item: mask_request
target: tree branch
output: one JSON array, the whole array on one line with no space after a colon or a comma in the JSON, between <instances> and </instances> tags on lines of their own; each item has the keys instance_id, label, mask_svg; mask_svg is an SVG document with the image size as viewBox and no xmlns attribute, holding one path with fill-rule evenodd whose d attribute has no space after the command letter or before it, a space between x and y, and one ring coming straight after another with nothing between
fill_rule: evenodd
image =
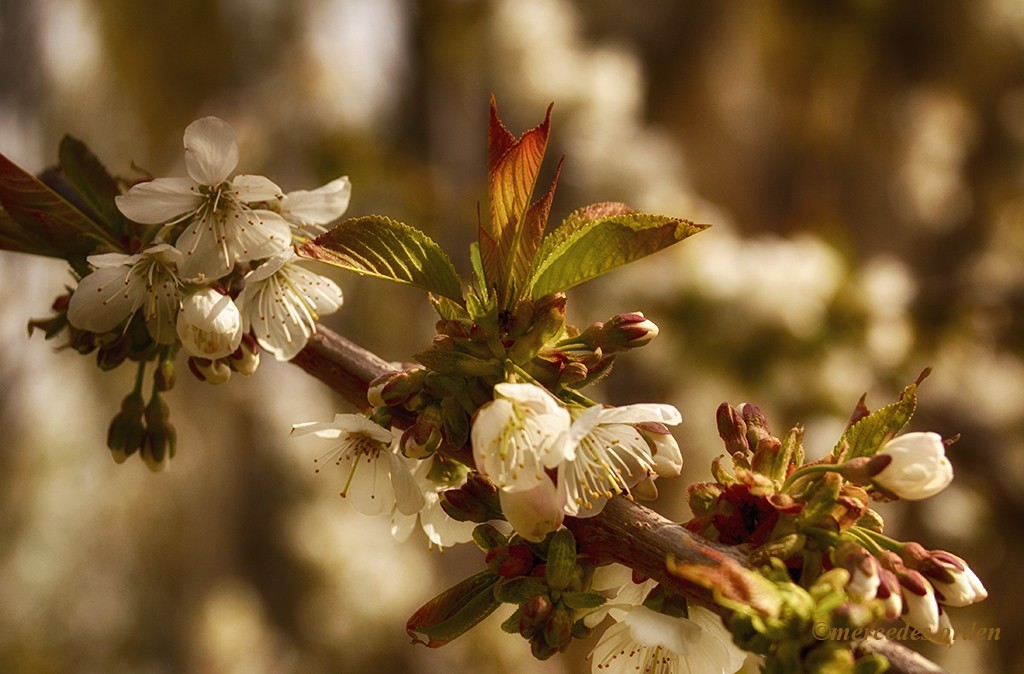
<instances>
[{"instance_id":1,"label":"tree branch","mask_svg":"<svg viewBox=\"0 0 1024 674\"><path fill-rule=\"evenodd\" d=\"M676 593L718 610L708 589L672 574L666 562L671 558L675 563L703 565L714 568L716 577L740 576L752 568L740 547L723 545L706 540L653 511L622 496L610 500L598 516L587 518L566 518L565 524L579 540L586 540L587 552L603 560L619 562L646 576L654 579ZM357 407L365 409L368 385L375 378L393 369L389 363L326 328L320 326L307 345L291 362L323 382ZM891 674L942 674L945 670L899 643L882 640L870 640L857 645L857 653L879 653L889 660Z\"/></svg>"}]
</instances>

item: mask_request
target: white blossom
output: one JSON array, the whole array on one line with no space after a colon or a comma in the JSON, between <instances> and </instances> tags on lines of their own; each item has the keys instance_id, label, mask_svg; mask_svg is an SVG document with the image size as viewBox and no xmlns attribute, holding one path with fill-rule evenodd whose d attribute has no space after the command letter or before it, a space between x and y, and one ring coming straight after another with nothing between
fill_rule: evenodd
<instances>
[{"instance_id":1,"label":"white blossom","mask_svg":"<svg viewBox=\"0 0 1024 674\"><path fill-rule=\"evenodd\" d=\"M210 287L204 287L186 296L182 301L182 307L177 318L177 333L184 349L191 356L212 360L225 357L233 353L238 347L242 338L241 317L236 306L230 297Z\"/></svg>"},{"instance_id":2,"label":"white blossom","mask_svg":"<svg viewBox=\"0 0 1024 674\"><path fill-rule=\"evenodd\" d=\"M503 382L494 387L495 399L478 409L472 424L471 435L475 467L504 491L531 490L546 478L544 468L555 468L570 455L567 441L570 422L569 413L547 390L532 384Z\"/></svg>"},{"instance_id":3,"label":"white blossom","mask_svg":"<svg viewBox=\"0 0 1024 674\"><path fill-rule=\"evenodd\" d=\"M351 183L347 177L341 177L313 190L298 190L289 192L280 200L278 210L282 217L291 224L296 233L302 236L314 236L327 230L325 226L341 217L348 207L351 194Z\"/></svg>"},{"instance_id":4,"label":"white blossom","mask_svg":"<svg viewBox=\"0 0 1024 674\"><path fill-rule=\"evenodd\" d=\"M95 270L83 278L71 298L68 313L68 320L77 328L98 333L110 332L142 309L149 335L159 344L170 344L176 342L175 321L179 307L179 280L175 271L182 255L169 244L157 243L134 255L111 253L89 256L88 260Z\"/></svg>"},{"instance_id":5,"label":"white blossom","mask_svg":"<svg viewBox=\"0 0 1024 674\"><path fill-rule=\"evenodd\" d=\"M417 513L405 514L395 509L392 514L391 533L399 541L405 541L413 530L418 521L429 542L441 549L472 540L472 534L477 524L470 521L459 521L448 515L441 506L439 495L441 491L452 488L457 488L465 479L464 473L461 480L451 483L433 481L430 476L433 460L418 460L405 458L406 464L415 466L412 471L413 480L423 495L424 505Z\"/></svg>"},{"instance_id":6,"label":"white blossom","mask_svg":"<svg viewBox=\"0 0 1024 674\"><path fill-rule=\"evenodd\" d=\"M669 425L679 424L682 416L674 406L659 404L638 404L619 407L606 408L599 406L590 407L577 414L569 433L571 456L558 466L558 486L567 514L574 516L589 516L601 511L606 500L619 493L629 493L631 488L657 470L651 444L633 424L656 422Z\"/></svg>"},{"instance_id":7,"label":"white blossom","mask_svg":"<svg viewBox=\"0 0 1024 674\"><path fill-rule=\"evenodd\" d=\"M236 262L265 258L291 245L291 232L288 222L275 212L255 209L249 204L279 200L284 196L279 187L264 176L240 175L228 181L229 176L237 165L239 156L235 133L229 124L216 117L205 117L192 123L185 129L184 142L188 178L160 178L133 186L127 194L116 197L116 204L123 214L134 221L146 224L183 223L185 227L174 244L184 257L180 270L182 277L201 281L218 279L231 272Z\"/></svg>"},{"instance_id":8,"label":"white blossom","mask_svg":"<svg viewBox=\"0 0 1024 674\"><path fill-rule=\"evenodd\" d=\"M252 329L260 346L282 361L290 360L305 346L310 336L316 332L316 323L322 315L336 311L343 303L342 290L331 280L300 267L293 249L289 247L266 260L245 277L246 285L236 300L243 319L243 332Z\"/></svg>"},{"instance_id":9,"label":"white blossom","mask_svg":"<svg viewBox=\"0 0 1024 674\"><path fill-rule=\"evenodd\" d=\"M875 483L898 497L909 500L918 500L930 497L942 491L952 482L953 474L952 467L945 454L945 448L941 436L933 432L912 432L897 437L887 443L879 450L878 454L892 457L891 463L873 478Z\"/></svg>"},{"instance_id":10,"label":"white blossom","mask_svg":"<svg viewBox=\"0 0 1024 674\"><path fill-rule=\"evenodd\" d=\"M745 653L734 645L730 635L717 615L705 608L689 605L689 617L672 617L642 606L630 608L622 620L607 629L590 655L593 662L592 671L596 674L634 674L638 672L654 674L733 674L741 667L745 659Z\"/></svg>"},{"instance_id":11,"label":"white blossom","mask_svg":"<svg viewBox=\"0 0 1024 674\"><path fill-rule=\"evenodd\" d=\"M317 461L319 465L328 460L338 466L343 477L341 496L347 498L358 513L369 515L388 513L395 509L406 515L416 514L424 505L423 496L402 456L398 453L396 438L392 433L363 416L356 414L337 414L332 422L307 422L294 425L291 432L294 436L313 434L317 437L339 441Z\"/></svg>"}]
</instances>

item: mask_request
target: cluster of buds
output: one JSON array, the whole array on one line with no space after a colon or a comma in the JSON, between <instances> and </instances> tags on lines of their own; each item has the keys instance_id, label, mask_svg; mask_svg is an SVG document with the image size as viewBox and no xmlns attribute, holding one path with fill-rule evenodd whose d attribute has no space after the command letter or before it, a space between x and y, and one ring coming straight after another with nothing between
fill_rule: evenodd
<instances>
[{"instance_id":1,"label":"cluster of buds","mask_svg":"<svg viewBox=\"0 0 1024 674\"><path fill-rule=\"evenodd\" d=\"M694 517L685 525L691 530L728 545L753 545L752 561L782 568L804 587L827 578L842 591L830 601L833 609L827 624L854 629L867 628L879 620L901 620L926 638L950 644L954 634L944 607L965 606L988 596L980 580L961 558L944 551L928 551L918 543L897 541L884 535L882 518L870 506L870 500L925 499L944 489L952 481L952 469L945 455L946 444L938 434L917 432L900 434L916 406L916 384L912 384L896 403L870 414L861 404L835 450L823 460L805 464L802 427L795 427L782 440L773 436L763 415L755 405L721 406L717 414L719 431L732 462L731 472L722 465L723 456L715 460L712 469L715 481L691 485L687 495ZM804 636L803 646L812 645L824 657L847 657ZM754 629L749 622L744 629L766 638L766 631Z\"/></svg>"},{"instance_id":2,"label":"cluster of buds","mask_svg":"<svg viewBox=\"0 0 1024 674\"><path fill-rule=\"evenodd\" d=\"M584 614L605 602L605 597L589 590L595 568L577 555L576 541L568 530L562 529L540 544L528 543L515 536L508 538L488 525L481 525L473 537L485 551L488 567L502 578L494 586L495 597L499 602L517 605L517 610L502 624L505 632L518 633L530 642L532 655L539 659L546 659L567 649L572 640L588 638L592 631L583 620Z\"/></svg>"}]
</instances>

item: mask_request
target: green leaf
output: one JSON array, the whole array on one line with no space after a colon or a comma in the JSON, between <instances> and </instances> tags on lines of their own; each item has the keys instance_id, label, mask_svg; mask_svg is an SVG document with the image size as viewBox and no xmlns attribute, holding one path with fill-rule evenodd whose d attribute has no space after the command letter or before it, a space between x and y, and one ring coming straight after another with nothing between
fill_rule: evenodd
<instances>
[{"instance_id":1,"label":"green leaf","mask_svg":"<svg viewBox=\"0 0 1024 674\"><path fill-rule=\"evenodd\" d=\"M606 598L594 592L564 592L561 596L562 600L569 608L577 610L596 608L606 603Z\"/></svg>"},{"instance_id":2,"label":"green leaf","mask_svg":"<svg viewBox=\"0 0 1024 674\"><path fill-rule=\"evenodd\" d=\"M407 622L407 632L415 643L422 643L432 648L440 647L460 636L492 613L501 604L494 596L494 586L502 577L490 570L484 570L466 579L429 601L412 615Z\"/></svg>"},{"instance_id":3,"label":"green leaf","mask_svg":"<svg viewBox=\"0 0 1024 674\"><path fill-rule=\"evenodd\" d=\"M122 249L115 237L34 176L28 173L0 153L0 203L7 214L0 219L0 248L8 250L70 260L75 259L81 261L103 244L115 250Z\"/></svg>"},{"instance_id":4,"label":"green leaf","mask_svg":"<svg viewBox=\"0 0 1024 674\"><path fill-rule=\"evenodd\" d=\"M897 401L865 416L848 428L833 451L838 463L862 456L873 456L883 444L899 433L908 423L916 410L917 400L917 383L907 385Z\"/></svg>"},{"instance_id":5,"label":"green leaf","mask_svg":"<svg viewBox=\"0 0 1024 674\"><path fill-rule=\"evenodd\" d=\"M345 220L326 233L303 245L299 250L300 255L359 273L413 286L462 303L461 281L450 260L440 246L418 229L382 216L366 216Z\"/></svg>"},{"instance_id":6,"label":"green leaf","mask_svg":"<svg viewBox=\"0 0 1024 674\"><path fill-rule=\"evenodd\" d=\"M504 579L496 584L494 592L495 598L504 603L521 604L538 595L547 594L548 586L543 579L531 576L519 576L519 577Z\"/></svg>"},{"instance_id":7,"label":"green leaf","mask_svg":"<svg viewBox=\"0 0 1024 674\"><path fill-rule=\"evenodd\" d=\"M686 220L654 215L621 211L621 204L598 204L572 214L565 222L546 239L537 256L530 282L534 299L562 291L670 246L706 228ZM604 216L604 210L612 213Z\"/></svg>"},{"instance_id":8,"label":"green leaf","mask_svg":"<svg viewBox=\"0 0 1024 674\"><path fill-rule=\"evenodd\" d=\"M61 141L59 152L60 165L66 179L81 197L85 204L99 220L107 225L112 233L118 237L128 237L132 234L128 220L116 206L115 199L121 192L116 180L83 142L67 134Z\"/></svg>"}]
</instances>

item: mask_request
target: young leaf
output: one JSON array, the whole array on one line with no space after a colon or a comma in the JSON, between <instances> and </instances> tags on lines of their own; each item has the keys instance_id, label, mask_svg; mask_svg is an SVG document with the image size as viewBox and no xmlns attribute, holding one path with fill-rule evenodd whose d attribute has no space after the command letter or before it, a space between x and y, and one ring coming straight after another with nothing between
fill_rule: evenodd
<instances>
[{"instance_id":1,"label":"young leaf","mask_svg":"<svg viewBox=\"0 0 1024 674\"><path fill-rule=\"evenodd\" d=\"M461 282L450 260L439 245L419 230L383 216L367 216L345 220L329 231L299 248L299 255L360 273L414 286L462 304Z\"/></svg>"},{"instance_id":2,"label":"young leaf","mask_svg":"<svg viewBox=\"0 0 1024 674\"><path fill-rule=\"evenodd\" d=\"M492 613L501 604L494 596L494 586L502 577L490 570L484 570L466 579L434 598L414 613L407 622L407 632L415 643L422 643L432 648L440 647L460 636Z\"/></svg>"},{"instance_id":3,"label":"young leaf","mask_svg":"<svg viewBox=\"0 0 1024 674\"><path fill-rule=\"evenodd\" d=\"M39 180L0 154L0 203L9 217L0 218L0 248L15 251L71 260L76 259L82 260L103 243L115 250L120 250L120 244L112 235Z\"/></svg>"},{"instance_id":4,"label":"young leaf","mask_svg":"<svg viewBox=\"0 0 1024 674\"><path fill-rule=\"evenodd\" d=\"M633 212L621 212L618 204L599 204L573 214L550 236L552 243L545 242L535 262L531 279L532 297L536 298L562 291L670 246L706 228L686 220ZM603 209L613 214L602 215Z\"/></svg>"},{"instance_id":5,"label":"young leaf","mask_svg":"<svg viewBox=\"0 0 1024 674\"><path fill-rule=\"evenodd\" d=\"M548 193L531 207L530 203L549 137L551 107L549 106L544 122L516 139L502 123L498 116L495 102L492 97L488 138L488 185L491 221L489 231L480 226L479 240L482 264L489 285L497 290L499 305L506 308L514 303L524 288L528 273L541 241L554 188L554 182Z\"/></svg>"},{"instance_id":6,"label":"young leaf","mask_svg":"<svg viewBox=\"0 0 1024 674\"><path fill-rule=\"evenodd\" d=\"M899 433L907 424L916 410L917 398L917 383L906 386L897 401L865 416L848 428L833 451L838 463L862 456L873 456L883 444Z\"/></svg>"},{"instance_id":7,"label":"young leaf","mask_svg":"<svg viewBox=\"0 0 1024 674\"><path fill-rule=\"evenodd\" d=\"M94 215L102 222L108 225L115 236L130 236L131 233L127 218L116 208L115 199L121 192L116 181L97 158L83 142L67 134L61 141L59 152L59 161L64 176Z\"/></svg>"}]
</instances>

